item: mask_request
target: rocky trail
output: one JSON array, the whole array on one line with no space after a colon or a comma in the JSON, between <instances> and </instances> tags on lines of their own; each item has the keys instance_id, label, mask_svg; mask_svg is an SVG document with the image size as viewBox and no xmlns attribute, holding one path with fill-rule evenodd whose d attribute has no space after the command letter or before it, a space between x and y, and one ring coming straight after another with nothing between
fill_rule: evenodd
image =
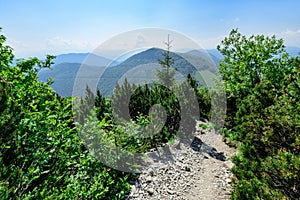
<instances>
[{"instance_id":1,"label":"rocky trail","mask_svg":"<svg viewBox=\"0 0 300 200\"><path fill-rule=\"evenodd\" d=\"M131 186L131 193L127 198L128 200L161 199L166 200L170 199L175 200L210 200L229 199L230 191L230 183L233 175L230 171L233 165L229 158L237 152L237 150L226 145L222 140L222 136L214 132L214 130L210 129L201 130L198 125L203 122L197 122L197 131L194 140L190 146L180 145L180 150L175 149L176 145L176 141L170 148L172 152L172 162L157 163L148 167L140 174L138 178Z\"/></svg>"}]
</instances>

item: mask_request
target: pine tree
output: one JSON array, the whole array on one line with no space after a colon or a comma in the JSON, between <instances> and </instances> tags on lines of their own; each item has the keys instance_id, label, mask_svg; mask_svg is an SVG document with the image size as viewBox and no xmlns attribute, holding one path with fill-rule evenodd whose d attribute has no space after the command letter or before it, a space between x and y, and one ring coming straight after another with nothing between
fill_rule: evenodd
<instances>
[{"instance_id":1,"label":"pine tree","mask_svg":"<svg viewBox=\"0 0 300 200\"><path fill-rule=\"evenodd\" d=\"M175 78L174 78L176 71L175 69L171 69L171 67L174 63L174 61L173 57L170 56L170 51L172 42L168 34L168 39L165 43L164 41L165 46L166 44L167 50L163 52L163 55L164 59L162 60L159 59L158 62L162 67L162 69L161 70L157 70L157 76L160 84L164 85L167 87L169 87L173 85L175 81Z\"/></svg>"}]
</instances>

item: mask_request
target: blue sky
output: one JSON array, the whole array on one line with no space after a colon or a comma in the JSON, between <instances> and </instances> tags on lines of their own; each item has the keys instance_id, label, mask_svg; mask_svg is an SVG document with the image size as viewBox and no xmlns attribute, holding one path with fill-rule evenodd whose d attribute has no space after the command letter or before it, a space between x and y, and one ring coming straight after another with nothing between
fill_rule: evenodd
<instances>
[{"instance_id":1,"label":"blue sky","mask_svg":"<svg viewBox=\"0 0 300 200\"><path fill-rule=\"evenodd\" d=\"M37 1L29 0L25 1L19 0L0 0L1 9L0 16L0 25L3 29L2 33L7 37L7 44L12 46L17 57L40 56L47 54L56 54L72 52L90 52L100 44L115 35L136 29L150 27L169 29L180 32L196 41L204 48L213 48L234 28L239 28L240 32L246 35L255 34L276 35L280 38L284 38L286 45L300 47L300 1L286 0L174 0L90 0L83 1L69 0L49 0Z\"/></svg>"}]
</instances>

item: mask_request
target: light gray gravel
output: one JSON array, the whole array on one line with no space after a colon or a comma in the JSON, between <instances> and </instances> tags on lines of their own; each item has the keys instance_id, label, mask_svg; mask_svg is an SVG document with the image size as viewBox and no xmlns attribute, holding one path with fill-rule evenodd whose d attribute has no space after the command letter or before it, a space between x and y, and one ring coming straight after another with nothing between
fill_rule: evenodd
<instances>
[{"instance_id":1,"label":"light gray gravel","mask_svg":"<svg viewBox=\"0 0 300 200\"><path fill-rule=\"evenodd\" d=\"M212 130L200 130L199 124L204 122L197 122L197 130L194 141L191 146L186 146L180 143L180 151L174 147L178 144L177 140L174 145L170 146L170 152L173 153L169 163L167 159L165 162L158 162L144 169L135 183L131 185L131 192L127 199L138 200L150 199L153 200L157 199L188 200L186 199L197 200L229 199L230 191L230 183L233 176L230 170L233 166L232 162L228 159L237 152L237 150L229 147L222 141L222 136L217 134Z\"/></svg>"}]
</instances>

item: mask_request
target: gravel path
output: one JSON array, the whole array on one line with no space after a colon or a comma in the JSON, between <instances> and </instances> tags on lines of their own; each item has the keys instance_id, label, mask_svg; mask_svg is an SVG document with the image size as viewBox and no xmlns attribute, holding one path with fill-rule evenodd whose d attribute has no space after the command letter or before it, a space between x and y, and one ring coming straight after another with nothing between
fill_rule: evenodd
<instances>
[{"instance_id":1,"label":"gravel path","mask_svg":"<svg viewBox=\"0 0 300 200\"><path fill-rule=\"evenodd\" d=\"M175 144L169 148L172 153L173 162L157 163L146 168L135 183L132 184L131 192L127 199L133 199L138 200L147 199L151 199L198 200L229 199L230 189L230 184L232 176L230 169L233 165L228 159L237 152L236 150L227 146L222 140L222 136L214 133L213 130L200 131L199 122L197 124L197 131L194 140L190 148L180 144L180 150L175 149L176 144Z\"/></svg>"}]
</instances>

